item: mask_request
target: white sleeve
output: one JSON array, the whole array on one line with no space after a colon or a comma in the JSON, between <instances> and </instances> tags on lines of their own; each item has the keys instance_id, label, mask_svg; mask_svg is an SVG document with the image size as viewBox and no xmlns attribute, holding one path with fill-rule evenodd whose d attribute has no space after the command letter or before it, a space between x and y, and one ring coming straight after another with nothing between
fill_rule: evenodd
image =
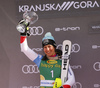
<instances>
[{"instance_id":1,"label":"white sleeve","mask_svg":"<svg viewBox=\"0 0 100 88\"><path fill-rule=\"evenodd\" d=\"M75 82L75 77L73 72L69 64L68 75L68 80L63 84L66 84L72 86Z\"/></svg>"},{"instance_id":2,"label":"white sleeve","mask_svg":"<svg viewBox=\"0 0 100 88\"><path fill-rule=\"evenodd\" d=\"M38 56L38 54L33 51L33 50L29 48L27 42L27 38L26 37L22 37L22 35L20 40L21 42L20 41L21 52L22 52L32 61L34 61ZM23 40L23 38L24 38L24 39Z\"/></svg>"}]
</instances>

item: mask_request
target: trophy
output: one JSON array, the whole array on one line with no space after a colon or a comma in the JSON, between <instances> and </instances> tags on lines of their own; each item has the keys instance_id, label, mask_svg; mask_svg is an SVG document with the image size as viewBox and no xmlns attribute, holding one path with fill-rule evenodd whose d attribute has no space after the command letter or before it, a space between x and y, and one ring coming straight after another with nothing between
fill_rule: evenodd
<instances>
[{"instance_id":1,"label":"trophy","mask_svg":"<svg viewBox=\"0 0 100 88\"><path fill-rule=\"evenodd\" d=\"M17 29L20 33L24 33L25 31L26 26L32 25L33 24L38 20L38 16L35 12L29 11L25 11L23 14L23 18L18 24L16 27Z\"/></svg>"}]
</instances>

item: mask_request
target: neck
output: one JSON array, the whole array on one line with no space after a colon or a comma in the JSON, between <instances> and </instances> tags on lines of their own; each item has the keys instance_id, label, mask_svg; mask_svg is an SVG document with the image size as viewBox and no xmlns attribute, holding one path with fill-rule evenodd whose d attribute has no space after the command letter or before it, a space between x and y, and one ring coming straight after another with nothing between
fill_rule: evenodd
<instances>
[{"instance_id":1,"label":"neck","mask_svg":"<svg viewBox=\"0 0 100 88\"><path fill-rule=\"evenodd\" d=\"M58 58L58 56L51 57L50 55L50 57L48 56L46 57L50 60L57 60Z\"/></svg>"},{"instance_id":2,"label":"neck","mask_svg":"<svg viewBox=\"0 0 100 88\"><path fill-rule=\"evenodd\" d=\"M56 55L57 54L50 56L51 57L55 57Z\"/></svg>"}]
</instances>

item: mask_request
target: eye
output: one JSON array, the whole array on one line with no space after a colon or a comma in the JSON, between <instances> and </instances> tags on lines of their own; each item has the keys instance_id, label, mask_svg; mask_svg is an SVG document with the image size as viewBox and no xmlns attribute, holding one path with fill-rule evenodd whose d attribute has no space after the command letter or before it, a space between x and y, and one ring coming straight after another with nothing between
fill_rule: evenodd
<instances>
[{"instance_id":1,"label":"eye","mask_svg":"<svg viewBox=\"0 0 100 88\"><path fill-rule=\"evenodd\" d=\"M49 45L48 48L51 48L51 45Z\"/></svg>"},{"instance_id":2,"label":"eye","mask_svg":"<svg viewBox=\"0 0 100 88\"><path fill-rule=\"evenodd\" d=\"M43 48L46 49L45 45Z\"/></svg>"},{"instance_id":3,"label":"eye","mask_svg":"<svg viewBox=\"0 0 100 88\"><path fill-rule=\"evenodd\" d=\"M50 48L52 46L49 45L48 47Z\"/></svg>"}]
</instances>

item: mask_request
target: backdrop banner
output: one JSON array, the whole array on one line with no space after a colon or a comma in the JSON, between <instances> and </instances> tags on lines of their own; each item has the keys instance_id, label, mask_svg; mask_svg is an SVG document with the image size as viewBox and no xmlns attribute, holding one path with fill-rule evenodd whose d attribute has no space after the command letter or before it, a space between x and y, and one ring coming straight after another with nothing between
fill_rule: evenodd
<instances>
[{"instance_id":1,"label":"backdrop banner","mask_svg":"<svg viewBox=\"0 0 100 88\"><path fill-rule=\"evenodd\" d=\"M17 30L16 27L18 23L22 18L23 13L26 11L33 11L37 13L39 17L38 21L29 27L30 29L30 37L28 37L28 44L31 49L40 54L44 55L42 45L42 39L45 33L47 32L51 32L54 37L57 44L57 49L62 49L62 42L65 40L71 40L72 43L71 56L70 64L73 71L74 72L76 81L72 88L100 88L100 40L100 9L100 0L47 0L37 0L39 1L33 0L1 0L0 3L0 55L0 70L1 68L0 75L0 88L39 88L40 84L40 76L38 68L35 63L31 61L21 52L20 45L20 34Z\"/></svg>"}]
</instances>

